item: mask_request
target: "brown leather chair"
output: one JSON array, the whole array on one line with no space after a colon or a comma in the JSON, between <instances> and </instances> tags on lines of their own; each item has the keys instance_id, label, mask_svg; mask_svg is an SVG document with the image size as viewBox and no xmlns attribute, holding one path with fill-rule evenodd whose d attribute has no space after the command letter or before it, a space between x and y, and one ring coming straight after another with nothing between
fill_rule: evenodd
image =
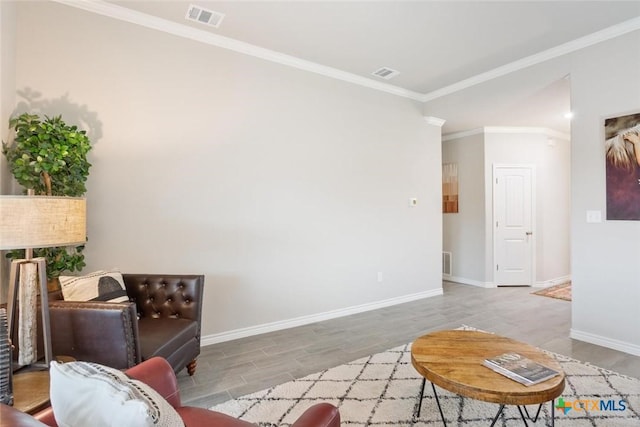
<instances>
[{"instance_id":1,"label":"brown leather chair","mask_svg":"<svg viewBox=\"0 0 640 427\"><path fill-rule=\"evenodd\" d=\"M118 369L130 368L157 355L167 360L176 373L186 367L190 376L195 373L196 359L200 352L201 321L204 275L199 275L122 274L130 302L126 303L80 302L62 301L60 292L50 294L50 313L53 355L71 356L78 360L95 362Z\"/></svg>"},{"instance_id":2,"label":"brown leather chair","mask_svg":"<svg viewBox=\"0 0 640 427\"><path fill-rule=\"evenodd\" d=\"M255 425L234 418L218 412L210 411L206 409L181 405L176 377L170 365L163 358L155 357L144 362L126 371L126 374L147 384L153 388L174 407L182 419L186 427L206 426L227 427L255 427ZM297 421L293 422L292 427L340 427L340 417L338 409L329 403L321 403L313 406L306 410ZM0 417L3 427L26 426L57 426L52 408L48 407L35 415L35 419L8 406L0 403ZM96 406L101 403L96 401Z\"/></svg>"}]
</instances>

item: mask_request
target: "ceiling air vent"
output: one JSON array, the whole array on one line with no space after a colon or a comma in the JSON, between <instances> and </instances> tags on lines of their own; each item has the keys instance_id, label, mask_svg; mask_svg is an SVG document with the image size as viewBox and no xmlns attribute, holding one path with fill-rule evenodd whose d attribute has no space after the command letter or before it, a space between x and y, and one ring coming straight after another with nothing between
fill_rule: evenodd
<instances>
[{"instance_id":1,"label":"ceiling air vent","mask_svg":"<svg viewBox=\"0 0 640 427\"><path fill-rule=\"evenodd\" d=\"M383 67L373 72L372 75L382 78L387 79L387 80L392 78L398 75L401 72L385 67Z\"/></svg>"},{"instance_id":2,"label":"ceiling air vent","mask_svg":"<svg viewBox=\"0 0 640 427\"><path fill-rule=\"evenodd\" d=\"M201 7L192 4L189 7L185 19L197 22L217 28L219 27L225 15L221 13L205 9Z\"/></svg>"}]
</instances>

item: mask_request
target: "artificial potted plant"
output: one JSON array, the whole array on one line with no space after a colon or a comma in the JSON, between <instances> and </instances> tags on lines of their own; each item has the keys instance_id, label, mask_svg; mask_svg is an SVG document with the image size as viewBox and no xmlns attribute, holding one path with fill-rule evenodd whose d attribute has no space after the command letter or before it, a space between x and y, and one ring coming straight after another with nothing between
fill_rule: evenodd
<instances>
[{"instance_id":1,"label":"artificial potted plant","mask_svg":"<svg viewBox=\"0 0 640 427\"><path fill-rule=\"evenodd\" d=\"M27 190L33 190L36 195L82 197L86 192L85 183L88 177L91 164L87 160L87 154L92 147L85 131L66 124L60 116L47 117L43 120L37 115L25 113L10 119L9 126L16 133L12 142L3 144L3 153L8 161L9 169L19 184ZM62 247L35 249L34 256L46 258L46 270L49 281L56 280L65 271L81 271L85 265L82 245L75 247ZM11 251L6 256L10 258L24 258L24 251Z\"/></svg>"}]
</instances>

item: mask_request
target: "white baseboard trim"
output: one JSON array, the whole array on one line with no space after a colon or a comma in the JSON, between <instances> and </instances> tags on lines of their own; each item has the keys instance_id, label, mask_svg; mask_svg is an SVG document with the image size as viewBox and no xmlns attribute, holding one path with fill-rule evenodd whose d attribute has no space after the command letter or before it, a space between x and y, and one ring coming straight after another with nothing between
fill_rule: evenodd
<instances>
[{"instance_id":1,"label":"white baseboard trim","mask_svg":"<svg viewBox=\"0 0 640 427\"><path fill-rule=\"evenodd\" d=\"M534 287L544 288L557 285L560 284L565 283L571 280L571 275L565 275L567 276L563 276L552 279L548 279L550 280L536 282L533 286Z\"/></svg>"},{"instance_id":2,"label":"white baseboard trim","mask_svg":"<svg viewBox=\"0 0 640 427\"><path fill-rule=\"evenodd\" d=\"M637 356L640 356L640 345L630 343L582 331L577 330L572 328L570 331L570 337L574 339L605 347L620 351Z\"/></svg>"},{"instance_id":3,"label":"white baseboard trim","mask_svg":"<svg viewBox=\"0 0 640 427\"><path fill-rule=\"evenodd\" d=\"M326 312L253 326L205 336L201 337L201 346L209 345L233 340L262 334L295 327L317 322L346 316L404 303L436 296L444 294L442 288L431 290L364 304Z\"/></svg>"},{"instance_id":4,"label":"white baseboard trim","mask_svg":"<svg viewBox=\"0 0 640 427\"><path fill-rule=\"evenodd\" d=\"M443 280L485 288L495 288L498 286L492 282L483 282L475 280L462 277L446 275L443 274ZM564 283L571 280L571 275L566 275L568 276L564 276L535 283L532 287L541 288L549 287L555 285L559 284Z\"/></svg>"},{"instance_id":5,"label":"white baseboard trim","mask_svg":"<svg viewBox=\"0 0 640 427\"><path fill-rule=\"evenodd\" d=\"M443 279L453 282L458 283L486 288L493 288L498 287L492 282L483 282L471 279L455 276L449 276L445 279L443 274Z\"/></svg>"}]
</instances>

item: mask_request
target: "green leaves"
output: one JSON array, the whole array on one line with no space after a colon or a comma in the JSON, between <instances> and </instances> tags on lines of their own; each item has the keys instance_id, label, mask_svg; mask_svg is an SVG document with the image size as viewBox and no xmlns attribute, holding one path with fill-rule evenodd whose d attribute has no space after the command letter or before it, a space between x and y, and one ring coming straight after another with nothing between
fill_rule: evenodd
<instances>
[{"instance_id":1,"label":"green leaves","mask_svg":"<svg viewBox=\"0 0 640 427\"><path fill-rule=\"evenodd\" d=\"M25 113L9 119L9 127L15 131L15 139L10 143L2 143L2 151L8 161L10 171L19 183L26 189L32 189L39 195L80 197L86 193L86 183L91 165L86 158L91 148L90 142L85 131L79 131L77 126L68 126L60 116L50 117L46 116L44 121L37 115ZM83 250L84 246L76 247L61 247L38 249L34 250L34 256L47 258L47 274L49 278L55 278L65 271L81 271L85 266ZM9 259L24 258L24 251L12 251L6 254Z\"/></svg>"},{"instance_id":2,"label":"green leaves","mask_svg":"<svg viewBox=\"0 0 640 427\"><path fill-rule=\"evenodd\" d=\"M15 132L14 141L10 144L3 143L3 152L7 158L11 172L19 183L27 189L34 189L36 194L45 195L80 197L86 193L86 182L91 165L88 161L86 156L91 148L90 142L85 131L79 131L76 125L70 126L65 123L60 116L50 117L46 116L43 122L38 115L24 114L11 118L9 122L10 126ZM51 189L47 188L45 173L51 177Z\"/></svg>"},{"instance_id":3,"label":"green leaves","mask_svg":"<svg viewBox=\"0 0 640 427\"><path fill-rule=\"evenodd\" d=\"M59 277L64 272L72 272L76 271L80 272L86 265L83 252L84 245L76 247L58 247L34 249L34 257L44 257L46 260L46 268L47 278L51 279ZM10 259L24 259L25 255L25 250L15 250L7 253L6 257Z\"/></svg>"}]
</instances>

